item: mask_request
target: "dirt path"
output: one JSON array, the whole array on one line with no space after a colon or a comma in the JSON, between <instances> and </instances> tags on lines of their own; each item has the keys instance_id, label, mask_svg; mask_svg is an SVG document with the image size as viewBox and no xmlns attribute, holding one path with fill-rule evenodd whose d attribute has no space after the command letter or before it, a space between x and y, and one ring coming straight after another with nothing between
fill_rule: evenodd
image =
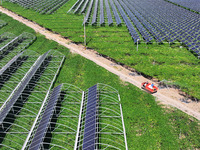
<instances>
[{"instance_id":1,"label":"dirt path","mask_svg":"<svg viewBox=\"0 0 200 150\"><path fill-rule=\"evenodd\" d=\"M0 6L0 10L1 12L6 14L14 19L19 21L30 27L39 33L45 35L47 39L53 40L66 47L73 53L76 53L94 62L98 65L117 75L123 80L128 82L140 88L142 82L147 81L152 82L142 76L134 76L132 72L121 66L112 62L112 61L100 56L97 52L93 50L89 50L85 49L85 47L81 45L77 45L73 43L68 39L66 39L57 34L55 34L49 31L35 23L28 20ZM200 120L200 103L193 102L189 99L190 103L184 103L179 100L184 97L179 94L179 91L171 88L169 89L160 89L159 92L154 94L157 100L161 103L166 105L170 105L177 108L186 113Z\"/></svg>"}]
</instances>

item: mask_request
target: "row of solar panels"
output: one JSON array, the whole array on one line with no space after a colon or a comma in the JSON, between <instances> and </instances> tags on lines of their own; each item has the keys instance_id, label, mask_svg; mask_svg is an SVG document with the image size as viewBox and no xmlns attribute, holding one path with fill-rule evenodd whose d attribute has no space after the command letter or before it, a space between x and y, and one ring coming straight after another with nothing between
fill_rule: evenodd
<instances>
[{"instance_id":1,"label":"row of solar panels","mask_svg":"<svg viewBox=\"0 0 200 150\"><path fill-rule=\"evenodd\" d=\"M199 24L200 26L199 14L194 13L182 8L165 1L161 0L157 1L153 0L146 1L144 0L140 1L138 0L134 1L128 0L103 0L99 2L94 0L80 1L78 0L73 7L69 10L75 13L83 13L87 10L85 19L83 23L88 23L91 21L91 25L97 24L98 19L97 12L100 11L100 25L104 24L105 18L103 20L102 17L106 17L110 26L114 22L111 13L111 9L117 25L119 25L122 23L121 18L122 18L134 42L135 43L143 38L146 43L150 43L155 39L158 43L162 43L163 41L167 41L170 43L177 41L179 41L186 45L190 49L199 55L200 48L200 44L198 38L200 37ZM104 5L106 12L107 16L104 16ZM85 6L89 6L88 10ZM98 8L98 2L100 6Z\"/></svg>"},{"instance_id":2,"label":"row of solar panels","mask_svg":"<svg viewBox=\"0 0 200 150\"><path fill-rule=\"evenodd\" d=\"M123 129L123 119L121 118L121 114L120 110L116 113L120 116L116 116L121 119L117 121L118 125L114 124L108 124L104 125L100 123L103 120L99 119L102 112L98 109L104 109L99 105L101 100L99 98L101 94L106 95L106 98L110 96L113 101L113 97L107 93L113 93L117 94L116 91L106 91L103 93L104 90L99 88L101 84L96 84L88 89L88 91L83 94L82 104L80 110L79 122L77 122L78 126L75 140L73 146L71 146L71 149L82 149L86 150L90 149L91 150L108 148L124 149L128 149L125 136L125 129ZM58 116L56 110L58 107L58 103L62 98L64 92L66 96L69 91L64 89L63 90L63 85L59 85L53 89L49 97L43 112L40 118L37 122L38 124L37 128L34 129L29 139L27 144L26 149L34 150L43 149L46 143L45 139L52 138L47 136L54 133L51 129L56 123L52 121L56 116L56 119L59 115ZM113 105L114 107L119 106L119 101L115 101L115 103L109 103L104 96L103 101L109 105ZM100 139L101 135L103 138L103 134L113 134L111 139L110 135L106 139ZM101 132L102 128L104 130L107 128L112 129L110 133L105 133ZM117 129L120 131L120 133L113 132ZM110 87L104 84L103 87ZM118 129L120 126L121 123L121 130ZM61 144L60 146L61 150L63 148ZM111 109L110 106L107 111ZM108 117L113 117L111 116L105 116ZM117 110L115 109L113 112ZM118 139L118 141L115 140ZM64 141L67 142L69 141ZM58 145L53 145L56 146Z\"/></svg>"},{"instance_id":3,"label":"row of solar panels","mask_svg":"<svg viewBox=\"0 0 200 150\"><path fill-rule=\"evenodd\" d=\"M29 133L25 133L32 127L28 128L26 120L23 122L18 121L21 116L24 118L37 114L37 109L33 108L37 105L41 105L41 102L37 100L42 96L48 95L47 91L50 90L64 61L65 57L56 51L50 51L38 57L38 54L29 50L25 50L29 45L33 43L36 37L29 33L24 33L18 36L16 36L10 33L5 33L0 36L0 91L1 95L0 102L0 129L1 133L0 142L0 147L12 149L21 149L19 145L23 143L18 142L23 139L23 135L22 138L20 132L25 135ZM13 132L17 126L18 130L17 132ZM30 106L30 111L25 107ZM28 102L34 100L36 102ZM34 96L35 91L37 94ZM24 111L27 112L23 115ZM26 128L22 127L26 125ZM11 143L7 141L12 141Z\"/></svg>"},{"instance_id":4,"label":"row of solar panels","mask_svg":"<svg viewBox=\"0 0 200 150\"><path fill-rule=\"evenodd\" d=\"M45 14L52 14L54 12L67 2L69 0L34 0L30 1L18 0L7 0L7 1L19 4L20 5L25 8L32 9L33 9L40 13Z\"/></svg>"},{"instance_id":5,"label":"row of solar panels","mask_svg":"<svg viewBox=\"0 0 200 150\"><path fill-rule=\"evenodd\" d=\"M27 86L29 84L30 84L31 79L34 77L37 71L42 65L47 57L48 53L49 52L47 52L39 58L35 64L31 68L22 80L18 85L17 89L14 92L11 96L11 98L6 101L1 107L0 112L0 125L4 126L3 125L3 123L6 118L12 109L13 107L16 103L19 98L20 97ZM20 54L16 56L16 57L11 60L0 70L1 74L2 77L3 75L3 74L6 70L10 68L13 63L15 63L15 61L24 53L20 53Z\"/></svg>"},{"instance_id":6,"label":"row of solar panels","mask_svg":"<svg viewBox=\"0 0 200 150\"><path fill-rule=\"evenodd\" d=\"M24 104L28 101L28 97L34 92L34 89L39 82L40 78L44 75L44 71L46 70L53 71L52 77L48 82L48 78L46 76L45 79L47 81L40 82L41 86L43 86L43 88L48 84L50 85L49 90L53 84L54 80L58 73L64 60L64 56L61 57L63 61L60 61L60 64L55 68L58 69L54 71L52 66L48 69L49 64L54 56L56 59L58 59L57 56L52 55L55 52L49 51L48 52L38 57L38 58L30 68L28 71L17 85L12 91L9 97L4 102L1 106L0 111L0 126L2 134L7 134L11 135L12 133L12 126L14 126L15 125L14 120L16 120L15 117L20 116L21 109L23 109ZM12 70L18 70L22 66L17 64L21 63L25 63L27 61L23 58L26 57L33 57L28 55L24 53L26 52L21 52L21 53L17 55L8 62L0 71L0 79L2 80L6 80L4 83L9 82L7 79L7 76L11 76L15 75L15 71ZM19 136L18 138L15 133L16 138L10 139L14 142L18 141ZM1 137L1 142L7 141L7 138ZM15 146L13 145L7 145L1 144L1 146L10 147ZM41 88L42 91L37 91L37 94L44 92ZM54 65L59 62L56 61L51 63L53 64ZM18 127L21 127L21 124L17 124ZM12 82L8 83L12 85ZM20 129L17 130L20 132ZM19 67L14 66L16 65L18 66ZM5 85L1 85L2 87ZM36 113L38 112L34 112L32 113ZM28 128L25 130L29 130ZM11 134L10 132L9 130L11 130Z\"/></svg>"},{"instance_id":7,"label":"row of solar panels","mask_svg":"<svg viewBox=\"0 0 200 150\"><path fill-rule=\"evenodd\" d=\"M189 11L177 6L162 0L157 1L153 0L149 1L141 1L137 0L133 3L132 1L128 0L132 7L132 9L136 15L136 16L141 22L143 24L147 27L147 23L151 24L153 31L155 31L160 34L156 35L162 40L166 40L169 42L173 42L177 40L188 46L189 49L194 50L194 52L198 55L200 55L199 52L200 44L198 39L200 35L200 31L198 29L200 25L200 20L197 19L200 15ZM194 47L189 47L190 43ZM148 31L152 34L153 34L151 30ZM147 22L143 23L145 19L146 21Z\"/></svg>"},{"instance_id":8,"label":"row of solar panels","mask_svg":"<svg viewBox=\"0 0 200 150\"><path fill-rule=\"evenodd\" d=\"M35 59L29 60L30 57L37 57L37 55L30 55L25 51L20 50L10 57L7 56L13 53L11 49L6 56L5 54L0 62L2 63L4 59L6 63L0 70L0 80L1 78L0 86L3 87L7 82L9 86L10 85L19 82L13 87L9 88L11 91L7 99L2 99L4 100L0 108L0 127L2 134L7 135L13 135L14 136L10 139L4 136L0 137L1 141L0 145L3 147L7 147L15 149L40 149L45 145L46 141L44 141L45 137L49 135L50 132L49 127L55 126L55 122L51 122L60 114L54 115L58 110L57 108L60 102L63 93L68 94L69 90L61 90L62 85L59 86L52 90L51 95L49 95L48 89L43 89L50 82L49 90L50 89L61 66L63 62L64 56L62 56L62 60L58 67L57 71L50 71L53 67L51 66L48 74L53 73L54 78L48 79L46 76L44 81L40 82L40 87L43 87L38 91L36 91L37 95L40 93L46 93L46 97L43 102L39 102L36 97L32 97L37 101L29 103L29 99L34 90L43 74L44 71L48 69L49 64L54 56L51 50ZM115 142L115 138L110 139L113 143L97 143L102 140L96 140L97 135L101 134L103 136L104 133L100 133L100 129L97 125L101 123L97 119L99 112L99 107L98 105L100 101L99 96L99 92L104 90L100 90L98 84L88 89L88 93L85 91L82 101L85 105L81 109L86 114L78 116L85 118L80 120L85 120L85 124L83 121L77 122L76 126L81 126L84 128L81 130L74 131L73 135L74 134L79 132L83 132L82 137L82 145L79 138L79 133L74 139L74 143L73 148L76 147L79 149L85 149L97 147L103 147L106 145L106 147L118 147L121 149L126 149L126 141L124 137L125 129L124 131L121 124L121 130L116 133L122 135L124 135L118 139L122 140L118 146L119 143ZM35 108L33 112L29 110L26 114L26 115L30 116L30 114L39 114L36 116L34 116L38 125L34 124L35 122L29 123L32 127L30 126L25 129L23 127L27 120L21 123L17 121L22 116L26 118L21 112L25 106L35 107L35 104L41 106L41 109L37 112ZM5 45L9 45L14 42L17 43L17 39L21 39L21 35L16 37L13 35L4 34L0 37L6 37L10 39L3 47L5 50ZM25 64L28 59L32 66L28 65L23 67L28 71L20 74L16 74L16 70L20 70L24 63ZM24 77L18 81L16 77L14 77L15 81L9 82L11 76L15 76L19 76L23 75ZM55 146L65 149L61 141ZM9 140L13 143L17 143L17 145L10 145L5 141ZM16 142L19 138L24 144L23 146ZM21 132L23 135L27 135L26 139L19 137ZM72 105L78 102L82 99L80 99L75 102L68 102ZM17 126L19 132L12 132L16 129L12 129ZM28 34L23 34L23 38L28 38ZM106 92L106 94L110 93L114 94L113 90ZM13 48L19 46L16 44L12 44ZM58 62L55 61L50 64L55 64ZM33 38L33 36L29 35L29 38ZM37 118L37 116L41 116L41 118ZM122 117L119 114L118 118ZM105 118L111 117L110 115ZM120 114L120 108L118 113ZM64 130L63 133L67 133ZM14 147L18 145L18 148ZM115 104L119 105L118 102ZM0 88L1 93L2 88ZM56 58L59 56L55 56ZM68 98L69 96L65 96ZM68 128L72 128L71 126ZM67 143L67 141L63 141Z\"/></svg>"}]
</instances>

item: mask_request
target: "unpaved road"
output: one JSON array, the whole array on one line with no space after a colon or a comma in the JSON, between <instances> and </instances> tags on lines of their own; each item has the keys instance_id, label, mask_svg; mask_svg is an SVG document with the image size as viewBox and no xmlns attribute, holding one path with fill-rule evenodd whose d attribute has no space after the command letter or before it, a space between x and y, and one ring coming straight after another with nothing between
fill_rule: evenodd
<instances>
[{"instance_id":1,"label":"unpaved road","mask_svg":"<svg viewBox=\"0 0 200 150\"><path fill-rule=\"evenodd\" d=\"M147 81L152 82L142 76L134 76L132 75L133 73L125 68L119 65L115 64L111 61L103 57L99 56L97 52L93 50L88 50L82 45L77 45L73 43L68 39L66 39L59 35L51 32L47 30L39 25L20 16L0 6L0 12L4 13L16 20L23 23L28 26L35 30L37 32L41 34L46 36L47 39L53 40L64 46L69 49L72 53L76 53L94 62L98 65L117 75L122 79L120 80L126 81L140 88L142 82ZM153 94L160 103L167 105L169 105L175 107L188 114L200 120L200 103L198 103L190 101L190 103L184 103L179 100L183 98L179 93L179 91L171 88L169 89L160 89L157 93Z\"/></svg>"}]
</instances>

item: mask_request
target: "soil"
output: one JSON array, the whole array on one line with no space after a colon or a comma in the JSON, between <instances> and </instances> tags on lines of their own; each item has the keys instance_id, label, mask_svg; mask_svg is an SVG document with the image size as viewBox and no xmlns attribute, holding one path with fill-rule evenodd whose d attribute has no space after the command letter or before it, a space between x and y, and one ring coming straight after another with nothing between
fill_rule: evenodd
<instances>
[{"instance_id":1,"label":"soil","mask_svg":"<svg viewBox=\"0 0 200 150\"><path fill-rule=\"evenodd\" d=\"M0 6L0 11L5 14L6 14L14 19L19 21L30 27L40 34L45 35L47 39L53 40L69 49L72 53L76 53L94 62L98 65L104 68L120 77L121 80L126 81L138 87L139 88L141 88L141 83L147 81L156 85L158 85L158 82L155 82L144 77L136 73L129 70L122 66L117 64L112 61L105 58L100 55L95 51L91 49L87 49L87 48L80 44L75 44L70 40L65 38L58 34L52 32L42 27L36 23L26 19L22 17L17 14L10 11ZM200 120L200 102L196 102L189 99L186 101L182 101L180 100L185 98L184 96L180 95L180 91L178 89L170 88L162 88L164 89L159 89L158 92L153 94L154 97L155 95L157 102L158 100L160 104L163 104L167 106L169 105L178 109L194 117L199 120Z\"/></svg>"}]
</instances>

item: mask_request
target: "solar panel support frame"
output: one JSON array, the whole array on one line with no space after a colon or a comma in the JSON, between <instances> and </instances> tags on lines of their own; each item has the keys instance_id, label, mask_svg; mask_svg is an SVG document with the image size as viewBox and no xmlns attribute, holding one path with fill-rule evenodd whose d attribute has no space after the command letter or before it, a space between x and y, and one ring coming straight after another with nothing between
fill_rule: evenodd
<instances>
[{"instance_id":1,"label":"solar panel support frame","mask_svg":"<svg viewBox=\"0 0 200 150\"><path fill-rule=\"evenodd\" d=\"M124 139L126 150L128 150L127 140L126 135L125 126L123 116L122 108L121 103L118 105L120 105L120 109L121 115L122 123L124 134ZM120 95L118 93L118 97L119 101L121 101Z\"/></svg>"},{"instance_id":2,"label":"solar panel support frame","mask_svg":"<svg viewBox=\"0 0 200 150\"><path fill-rule=\"evenodd\" d=\"M41 112L42 112L44 106L49 96L51 89L52 85L53 87L54 82L56 79L58 72L59 74L60 68L61 68L63 63L65 59L65 56L63 56L62 60L54 77L48 90L44 100L38 113L32 126L30 131L29 132L29 133L25 141L21 150L25 150L30 138L32 133L34 129L36 124Z\"/></svg>"},{"instance_id":3,"label":"solar panel support frame","mask_svg":"<svg viewBox=\"0 0 200 150\"><path fill-rule=\"evenodd\" d=\"M22 80L23 82L24 80L27 76L32 70L33 66L35 66L35 65L39 60L41 57L40 55L33 65L25 75L19 83L15 88L7 99L1 107L0 109L0 113L2 111L4 107L7 103L9 100L13 95L18 88L21 84Z\"/></svg>"},{"instance_id":4,"label":"solar panel support frame","mask_svg":"<svg viewBox=\"0 0 200 150\"><path fill-rule=\"evenodd\" d=\"M83 108L83 104L85 97L84 99L85 95L85 93L83 90L82 95L82 99L80 108L79 119L77 129L77 131L75 143L74 150L77 150L78 141L80 128L81 123L81 119Z\"/></svg>"}]
</instances>

